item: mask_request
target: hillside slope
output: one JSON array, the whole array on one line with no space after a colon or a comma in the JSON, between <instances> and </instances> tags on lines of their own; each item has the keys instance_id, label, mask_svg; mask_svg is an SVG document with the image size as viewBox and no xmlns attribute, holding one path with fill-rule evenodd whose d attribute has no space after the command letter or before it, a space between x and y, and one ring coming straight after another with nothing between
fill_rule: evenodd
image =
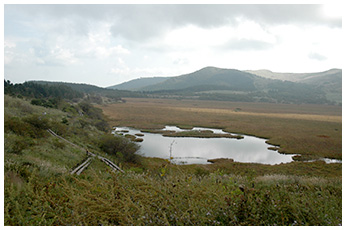
<instances>
[{"instance_id":1,"label":"hillside slope","mask_svg":"<svg viewBox=\"0 0 346 230\"><path fill-rule=\"evenodd\" d=\"M247 70L246 72L260 76L265 78L278 80L289 81L299 83L304 83L312 86L322 90L326 94L326 98L331 101L338 103L342 102L342 69L331 69L323 72L307 73L282 73L274 72L267 70Z\"/></svg>"},{"instance_id":2,"label":"hillside slope","mask_svg":"<svg viewBox=\"0 0 346 230\"><path fill-rule=\"evenodd\" d=\"M254 79L256 76L238 70L232 69L223 69L212 67L207 67L192 73L170 78L163 82L142 88L142 90L150 91L171 90L193 89L195 90L199 88L208 89L217 89L219 88L224 90L226 89L230 90L243 91L251 91L256 89L254 85Z\"/></svg>"},{"instance_id":3,"label":"hillside slope","mask_svg":"<svg viewBox=\"0 0 346 230\"><path fill-rule=\"evenodd\" d=\"M301 82L306 83L313 82L322 78L322 79L326 78L327 79L332 79L341 77L342 71L341 69L332 69L325 71L321 72L305 73L291 73L273 72L269 70L263 69L261 70L247 70L243 71L246 72L259 76L271 79L283 80L295 82Z\"/></svg>"},{"instance_id":4,"label":"hillside slope","mask_svg":"<svg viewBox=\"0 0 346 230\"><path fill-rule=\"evenodd\" d=\"M120 84L107 87L109 89L128 90L140 90L140 89L148 86L151 85L160 83L168 79L170 77L151 77L149 78L142 78L136 79L126 82Z\"/></svg>"},{"instance_id":5,"label":"hillside slope","mask_svg":"<svg viewBox=\"0 0 346 230\"><path fill-rule=\"evenodd\" d=\"M159 78L160 82L151 81L154 79L137 79L117 86L120 87L131 87L143 85L142 83L146 82L146 86L135 89L146 93L150 96L156 97L185 98L211 100L240 101L272 102L275 103L292 103L299 104L303 103L324 104L341 104L342 100L341 95L341 70L335 69L319 73L275 73L268 70L248 71L242 71L234 69L224 69L213 67L207 67L194 72L174 77L164 78ZM150 82L155 82L148 86Z\"/></svg>"}]
</instances>

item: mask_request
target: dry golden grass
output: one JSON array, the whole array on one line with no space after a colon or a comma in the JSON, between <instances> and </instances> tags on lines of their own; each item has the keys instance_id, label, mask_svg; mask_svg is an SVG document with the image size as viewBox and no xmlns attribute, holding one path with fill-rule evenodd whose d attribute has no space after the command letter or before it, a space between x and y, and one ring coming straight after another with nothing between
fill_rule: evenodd
<instances>
[{"instance_id":1,"label":"dry golden grass","mask_svg":"<svg viewBox=\"0 0 346 230\"><path fill-rule=\"evenodd\" d=\"M248 112L244 112L234 111L225 109L221 109L195 108L186 108L179 107L173 109L194 112L212 113L215 114L224 114L234 116L254 116L258 117L279 118L295 119L310 120L323 121L336 122L341 122L342 120L341 116L325 115L307 114L287 113L289 114L283 113L268 113Z\"/></svg>"},{"instance_id":2,"label":"dry golden grass","mask_svg":"<svg viewBox=\"0 0 346 230\"><path fill-rule=\"evenodd\" d=\"M342 159L342 126L341 107L337 106L315 105L289 105L262 103L242 103L210 101L179 100L167 99L140 99L126 98L127 103L105 105L100 107L108 118L111 125L116 126L128 126L141 129L148 128L161 128L166 125L199 126L213 128L220 128L230 132L257 136L267 138L269 143L281 146L279 152L298 154L312 155L316 157L326 157Z\"/></svg>"}]
</instances>

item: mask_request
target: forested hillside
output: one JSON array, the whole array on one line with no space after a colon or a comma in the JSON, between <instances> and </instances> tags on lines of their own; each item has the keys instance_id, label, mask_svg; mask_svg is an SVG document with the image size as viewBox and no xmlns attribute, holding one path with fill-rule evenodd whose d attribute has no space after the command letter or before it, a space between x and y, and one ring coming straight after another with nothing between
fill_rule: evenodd
<instances>
[{"instance_id":1,"label":"forested hillside","mask_svg":"<svg viewBox=\"0 0 346 230\"><path fill-rule=\"evenodd\" d=\"M146 96L139 92L134 92L127 90L121 90L104 88L88 84L74 83L56 82L40 81L35 81L32 83L47 85L55 86L58 85L64 85L78 92L84 93L84 94L97 103L102 103L100 97L104 97L109 98L110 102L114 102L121 101L123 96L124 97L144 97Z\"/></svg>"},{"instance_id":2,"label":"forested hillside","mask_svg":"<svg viewBox=\"0 0 346 230\"><path fill-rule=\"evenodd\" d=\"M207 67L195 72L174 77L165 78L163 77L157 82L144 78L134 80L115 86L110 87L113 88L122 87L120 88L134 90L147 93L145 94L150 97L173 98L183 98L207 100L239 101L252 102L286 103L293 104L337 104L341 105L342 101L341 96L341 70L336 69L320 73L306 74L294 74L274 73L266 70L258 71L242 71L234 69L224 69L213 67ZM152 85L148 85L151 81Z\"/></svg>"},{"instance_id":3,"label":"forested hillside","mask_svg":"<svg viewBox=\"0 0 346 230\"><path fill-rule=\"evenodd\" d=\"M72 88L67 86L63 84L50 85L46 84L39 84L32 82L26 82L22 84L14 84L7 80L8 81L4 80L4 93L13 96L25 97L38 98L61 98L70 99L81 98L85 95L83 93L72 89Z\"/></svg>"}]
</instances>

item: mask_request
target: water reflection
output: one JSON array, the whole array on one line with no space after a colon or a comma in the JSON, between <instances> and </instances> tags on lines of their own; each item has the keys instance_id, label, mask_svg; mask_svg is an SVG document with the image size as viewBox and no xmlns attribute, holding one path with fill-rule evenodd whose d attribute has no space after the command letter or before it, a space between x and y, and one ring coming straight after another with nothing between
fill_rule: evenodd
<instances>
[{"instance_id":1,"label":"water reflection","mask_svg":"<svg viewBox=\"0 0 346 230\"><path fill-rule=\"evenodd\" d=\"M143 142L139 143L141 147L140 150L141 154L147 157L156 157L165 159L169 159L171 150L174 163L179 164L208 164L207 159L226 158L230 158L237 162L243 162L269 164L273 165L274 164L287 163L292 161L292 155L287 155L281 154L276 151L268 150L269 145L265 143L265 139L258 138L250 136L244 136L244 139L239 140L227 138L208 138L174 137L165 137L160 134L147 133L143 133L139 130L123 127L118 127L114 132L118 132L121 130L128 130L128 133L134 135L140 133L144 134L143 138ZM226 133L221 130L197 127L193 130L210 130L216 133ZM174 126L166 126L163 130L178 131L186 131Z\"/></svg>"}]
</instances>

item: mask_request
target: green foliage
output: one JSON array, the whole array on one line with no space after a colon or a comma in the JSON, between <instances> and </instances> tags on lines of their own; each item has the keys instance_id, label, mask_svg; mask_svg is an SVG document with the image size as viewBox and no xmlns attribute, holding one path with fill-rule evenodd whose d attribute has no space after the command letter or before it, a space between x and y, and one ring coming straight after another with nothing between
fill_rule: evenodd
<instances>
[{"instance_id":1,"label":"green foliage","mask_svg":"<svg viewBox=\"0 0 346 230\"><path fill-rule=\"evenodd\" d=\"M55 99L47 99L49 100L41 99L32 99L31 102L32 105L36 105L41 106L48 108L58 108L59 100Z\"/></svg>"},{"instance_id":2,"label":"green foliage","mask_svg":"<svg viewBox=\"0 0 346 230\"><path fill-rule=\"evenodd\" d=\"M99 141L99 146L101 150L107 153L112 155L116 155L119 161L122 162L132 163L139 164L140 162L140 157L135 153L138 151L139 147L138 145L132 142L126 138L120 136L116 136L108 134L106 134L101 137Z\"/></svg>"},{"instance_id":3,"label":"green foliage","mask_svg":"<svg viewBox=\"0 0 346 230\"><path fill-rule=\"evenodd\" d=\"M94 124L97 129L101 131L105 131L106 132L110 130L110 127L106 120L102 119L95 121Z\"/></svg>"},{"instance_id":4,"label":"green foliage","mask_svg":"<svg viewBox=\"0 0 346 230\"><path fill-rule=\"evenodd\" d=\"M209 171L201 167L199 167L195 169L195 173L194 173L196 177L204 178L205 177L209 175L210 173Z\"/></svg>"},{"instance_id":5,"label":"green foliage","mask_svg":"<svg viewBox=\"0 0 346 230\"><path fill-rule=\"evenodd\" d=\"M101 131L105 131L105 132L109 131L110 128L106 120L105 119L101 109L97 108L93 106L89 103L85 101L80 103L79 102L78 106L87 117L91 119L92 124L98 129Z\"/></svg>"},{"instance_id":6,"label":"green foliage","mask_svg":"<svg viewBox=\"0 0 346 230\"><path fill-rule=\"evenodd\" d=\"M55 149L61 149L65 148L66 144L63 142L57 139L54 139L53 141L53 145Z\"/></svg>"},{"instance_id":7,"label":"green foliage","mask_svg":"<svg viewBox=\"0 0 346 230\"><path fill-rule=\"evenodd\" d=\"M102 119L102 110L94 107L89 103L87 102L82 102L77 105L80 107L84 114L85 114L89 117L93 119Z\"/></svg>"},{"instance_id":8,"label":"green foliage","mask_svg":"<svg viewBox=\"0 0 346 230\"><path fill-rule=\"evenodd\" d=\"M44 100L34 100L32 104L39 105L44 105L50 107L55 104L57 104L60 98L69 99L80 98L84 95L82 93L78 92L67 86L62 84L54 85L44 84L40 84L33 82L26 82L22 84L13 84L9 81L4 80L4 90L5 94L14 95L19 95L23 97L36 98L36 99L49 98L48 102Z\"/></svg>"},{"instance_id":9,"label":"green foliage","mask_svg":"<svg viewBox=\"0 0 346 230\"><path fill-rule=\"evenodd\" d=\"M19 135L24 136L35 138L39 138L47 136L46 129L49 127L47 119L43 118L36 114L32 115L30 115L21 119L17 117L13 117L6 115L5 116L5 123L4 128L5 132L12 132Z\"/></svg>"},{"instance_id":10,"label":"green foliage","mask_svg":"<svg viewBox=\"0 0 346 230\"><path fill-rule=\"evenodd\" d=\"M146 95L142 93L124 90L115 90L107 88L103 88L91 85L85 84L72 83L58 82L37 81L33 83L42 85L55 86L64 86L73 89L74 91L86 96L87 101L91 103L95 103L102 104L105 99L108 101L112 102L123 101L125 101L120 98L123 97L145 97Z\"/></svg>"},{"instance_id":11,"label":"green foliage","mask_svg":"<svg viewBox=\"0 0 346 230\"><path fill-rule=\"evenodd\" d=\"M293 103L298 104L302 103L319 104L325 104L329 102L326 98L325 93L320 89L307 84L290 82L288 81L275 81L269 85L268 97L272 98L276 100L276 102L283 103Z\"/></svg>"},{"instance_id":12,"label":"green foliage","mask_svg":"<svg viewBox=\"0 0 346 230\"><path fill-rule=\"evenodd\" d=\"M65 104L63 108L62 107L62 111L67 113L71 115L77 115L78 113L78 109L74 106L70 104Z\"/></svg>"},{"instance_id":13,"label":"green foliage","mask_svg":"<svg viewBox=\"0 0 346 230\"><path fill-rule=\"evenodd\" d=\"M35 144L34 140L32 138L25 136L11 136L7 138L6 137L5 146L5 151L16 154L22 154L24 150L29 148Z\"/></svg>"},{"instance_id":14,"label":"green foliage","mask_svg":"<svg viewBox=\"0 0 346 230\"><path fill-rule=\"evenodd\" d=\"M62 123L66 125L68 125L68 121L66 117L62 118L61 124Z\"/></svg>"},{"instance_id":15,"label":"green foliage","mask_svg":"<svg viewBox=\"0 0 346 230\"><path fill-rule=\"evenodd\" d=\"M49 128L49 122L46 116L43 115L33 114L29 116L23 118L23 120L38 129L40 129L45 130Z\"/></svg>"},{"instance_id":16,"label":"green foliage","mask_svg":"<svg viewBox=\"0 0 346 230\"><path fill-rule=\"evenodd\" d=\"M132 167L128 170L139 174L141 174L145 171L144 170L143 168L136 167Z\"/></svg>"},{"instance_id":17,"label":"green foliage","mask_svg":"<svg viewBox=\"0 0 346 230\"><path fill-rule=\"evenodd\" d=\"M160 179L161 175L151 175L144 172L139 174L128 170L126 174L118 174L98 173L94 170L90 170L88 176L77 177L65 176L51 180L40 177L36 169L14 173L7 173L5 179L5 204L4 215L5 225L134 225L138 226L149 225L155 225L224 226L282 225L286 226L303 225L340 225L342 220L341 188L341 179L325 180L321 181L300 177L295 179L290 177L280 180L275 179L268 181L261 179L257 179L253 187L248 183L246 178L236 176L213 174L202 178L182 173L173 174L165 171L164 180ZM20 174L24 175L27 182L22 181Z\"/></svg>"}]
</instances>

